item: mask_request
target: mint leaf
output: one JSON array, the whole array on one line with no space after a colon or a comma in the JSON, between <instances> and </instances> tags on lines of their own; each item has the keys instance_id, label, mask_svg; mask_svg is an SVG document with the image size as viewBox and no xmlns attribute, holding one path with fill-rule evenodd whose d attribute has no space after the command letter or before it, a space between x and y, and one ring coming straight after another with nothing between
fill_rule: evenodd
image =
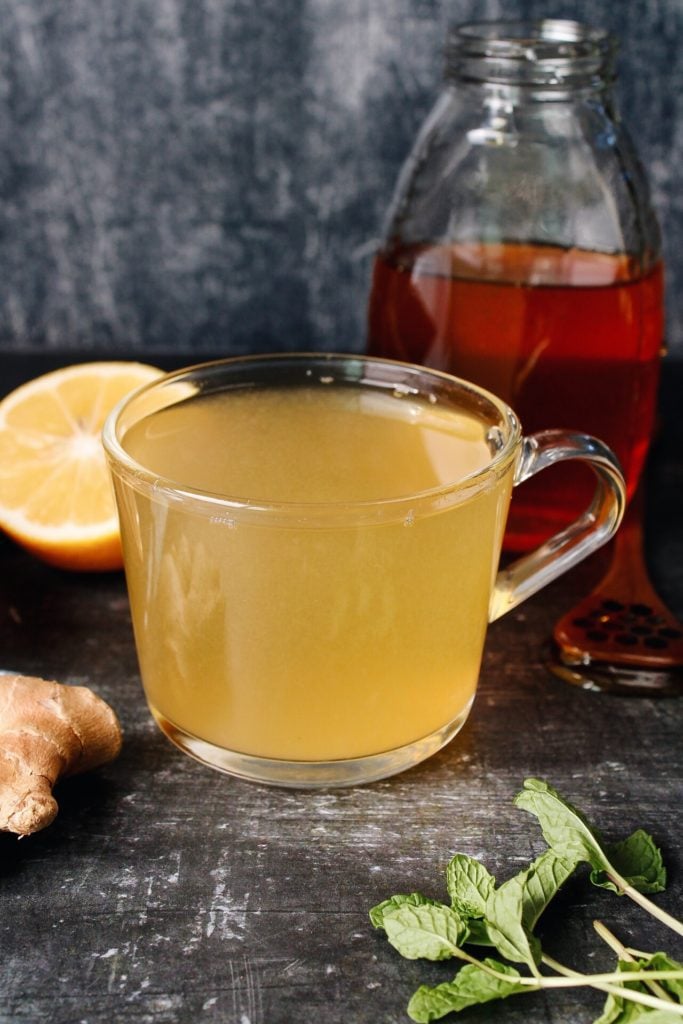
<instances>
[{"instance_id":1,"label":"mint leaf","mask_svg":"<svg viewBox=\"0 0 683 1024\"><path fill-rule=\"evenodd\" d=\"M468 918L466 921L468 932L466 943L470 945L494 946L494 942L491 940L485 920L476 918Z\"/></svg>"},{"instance_id":2,"label":"mint leaf","mask_svg":"<svg viewBox=\"0 0 683 1024\"><path fill-rule=\"evenodd\" d=\"M514 798L514 804L536 816L548 845L566 862L575 864L581 861L586 861L599 871L609 871L611 866L601 846L597 831L591 827L581 812L563 799L553 787L541 780L532 778L525 780L523 790Z\"/></svg>"},{"instance_id":3,"label":"mint leaf","mask_svg":"<svg viewBox=\"0 0 683 1024\"><path fill-rule=\"evenodd\" d=\"M541 915L561 887L574 871L578 861L569 861L558 855L554 849L548 849L541 854L527 869L518 876L523 889L522 922L529 932L533 931ZM509 884L507 881L501 888Z\"/></svg>"},{"instance_id":4,"label":"mint leaf","mask_svg":"<svg viewBox=\"0 0 683 1024\"><path fill-rule=\"evenodd\" d=\"M432 906L444 906L441 903L423 896L417 892L406 895L400 894L395 895L371 908L369 914L371 922L375 928L384 928L384 918L385 914L406 905L413 906L431 905Z\"/></svg>"},{"instance_id":5,"label":"mint leaf","mask_svg":"<svg viewBox=\"0 0 683 1024\"><path fill-rule=\"evenodd\" d=\"M663 952L656 952L647 961L640 961L641 965L652 970L678 970L683 971L683 964L676 961ZM679 1002L683 1004L683 979L664 979L657 983L668 992Z\"/></svg>"},{"instance_id":6,"label":"mint leaf","mask_svg":"<svg viewBox=\"0 0 683 1024\"><path fill-rule=\"evenodd\" d=\"M607 850L610 863L624 879L638 891L642 893L655 893L664 891L666 884L666 872L660 851L649 834L639 828L623 842L609 846ZM621 894L622 890L600 870L593 870L589 878L595 885Z\"/></svg>"},{"instance_id":7,"label":"mint leaf","mask_svg":"<svg viewBox=\"0 0 683 1024\"><path fill-rule=\"evenodd\" d=\"M423 904L415 906L404 904L396 909L384 912L383 923L389 942L404 958L413 959L443 960L457 955L467 936L467 927L459 915L451 908L436 904Z\"/></svg>"},{"instance_id":8,"label":"mint leaf","mask_svg":"<svg viewBox=\"0 0 683 1024\"><path fill-rule=\"evenodd\" d=\"M514 877L492 892L487 901L485 917L489 937L502 956L513 961L527 964L534 970L541 958L541 949L539 941L529 933L524 924L525 896L525 879L523 874Z\"/></svg>"},{"instance_id":9,"label":"mint leaf","mask_svg":"<svg viewBox=\"0 0 683 1024\"><path fill-rule=\"evenodd\" d=\"M593 1024L628 1024L639 1019L648 1012L646 1006L626 1000L625 997L608 994L602 1014L595 1020ZM680 1024L680 1016L676 1023Z\"/></svg>"},{"instance_id":10,"label":"mint leaf","mask_svg":"<svg viewBox=\"0 0 683 1024\"><path fill-rule=\"evenodd\" d=\"M514 968L487 957L482 963L499 973L506 975L509 980L503 980L493 977L479 966L467 965L460 970L453 981L443 983L434 987L422 986L413 994L408 1006L408 1015L419 1024L424 1024L439 1019L449 1013L457 1012L472 1006L504 998L517 993L528 991L528 987L517 982L520 975Z\"/></svg>"},{"instance_id":11,"label":"mint leaf","mask_svg":"<svg viewBox=\"0 0 683 1024\"><path fill-rule=\"evenodd\" d=\"M680 1024L682 1018L680 1014L673 1011L651 1009L634 1002L626 1001L622 998L609 996L603 1014L595 1020L593 1024L632 1024L637 1021L641 1024Z\"/></svg>"},{"instance_id":12,"label":"mint leaf","mask_svg":"<svg viewBox=\"0 0 683 1024\"><path fill-rule=\"evenodd\" d=\"M474 858L458 852L447 865L447 886L453 908L465 918L483 918L488 900L495 887L495 880L483 864Z\"/></svg>"}]
</instances>

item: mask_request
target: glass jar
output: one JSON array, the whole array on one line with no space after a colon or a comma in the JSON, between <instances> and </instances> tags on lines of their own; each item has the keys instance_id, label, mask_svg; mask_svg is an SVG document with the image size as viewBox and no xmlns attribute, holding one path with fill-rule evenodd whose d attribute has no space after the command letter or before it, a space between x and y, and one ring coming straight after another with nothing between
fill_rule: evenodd
<instances>
[{"instance_id":1,"label":"glass jar","mask_svg":"<svg viewBox=\"0 0 683 1024\"><path fill-rule=\"evenodd\" d=\"M554 425L593 434L611 446L621 460L630 497L641 473L653 429L663 327L663 283L660 237L644 173L627 132L616 113L613 94L615 41L608 33L572 21L548 20L530 23L480 23L456 27L450 35L444 88L420 133L399 178L382 244L375 261L369 307L369 352L439 368L488 388L517 409L527 433ZM545 539L589 502L592 483L578 467L558 467L514 497L506 539L508 549L525 550Z\"/></svg>"}]
</instances>

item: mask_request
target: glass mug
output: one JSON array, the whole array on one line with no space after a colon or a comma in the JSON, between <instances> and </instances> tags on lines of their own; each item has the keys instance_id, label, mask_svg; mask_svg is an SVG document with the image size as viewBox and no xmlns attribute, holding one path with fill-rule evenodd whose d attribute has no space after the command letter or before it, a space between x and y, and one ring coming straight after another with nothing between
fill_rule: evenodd
<instances>
[{"instance_id":1,"label":"glass mug","mask_svg":"<svg viewBox=\"0 0 683 1024\"><path fill-rule=\"evenodd\" d=\"M164 733L184 751L211 766L253 781L300 787L351 785L386 777L418 763L446 744L462 728L474 699L487 625L609 540L622 518L624 483L614 456L601 442L581 434L552 430L524 438L513 410L487 391L441 372L388 360L342 355L292 354L229 359L188 368L158 379L130 396L109 416L103 435L118 504L133 624L143 684L152 713ZM497 567L512 488L545 467L567 459L580 459L594 469L597 486L589 509L553 539L498 573Z\"/></svg>"}]
</instances>

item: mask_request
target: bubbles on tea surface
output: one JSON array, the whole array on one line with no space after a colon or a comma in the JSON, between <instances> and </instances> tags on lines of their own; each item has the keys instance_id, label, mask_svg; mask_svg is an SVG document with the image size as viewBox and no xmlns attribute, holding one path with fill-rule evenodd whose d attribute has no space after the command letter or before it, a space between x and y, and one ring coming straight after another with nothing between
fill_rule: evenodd
<instances>
[{"instance_id":1,"label":"bubbles on tea surface","mask_svg":"<svg viewBox=\"0 0 683 1024\"><path fill-rule=\"evenodd\" d=\"M415 512L411 509L405 517L403 521L403 525L407 527L413 526L415 522Z\"/></svg>"}]
</instances>

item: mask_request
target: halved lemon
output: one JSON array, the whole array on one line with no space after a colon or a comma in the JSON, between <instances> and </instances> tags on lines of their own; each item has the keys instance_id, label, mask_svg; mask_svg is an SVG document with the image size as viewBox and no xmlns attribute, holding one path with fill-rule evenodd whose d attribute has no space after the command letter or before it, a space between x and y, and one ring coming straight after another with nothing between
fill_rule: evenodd
<instances>
[{"instance_id":1,"label":"halved lemon","mask_svg":"<svg viewBox=\"0 0 683 1024\"><path fill-rule=\"evenodd\" d=\"M113 361L78 364L47 373L17 388L0 402L0 526L15 540L48 563L61 568L96 571L121 568L122 561L118 521L109 473L100 436L104 420L116 403L134 389L161 375L160 369L134 362Z\"/></svg>"}]
</instances>

